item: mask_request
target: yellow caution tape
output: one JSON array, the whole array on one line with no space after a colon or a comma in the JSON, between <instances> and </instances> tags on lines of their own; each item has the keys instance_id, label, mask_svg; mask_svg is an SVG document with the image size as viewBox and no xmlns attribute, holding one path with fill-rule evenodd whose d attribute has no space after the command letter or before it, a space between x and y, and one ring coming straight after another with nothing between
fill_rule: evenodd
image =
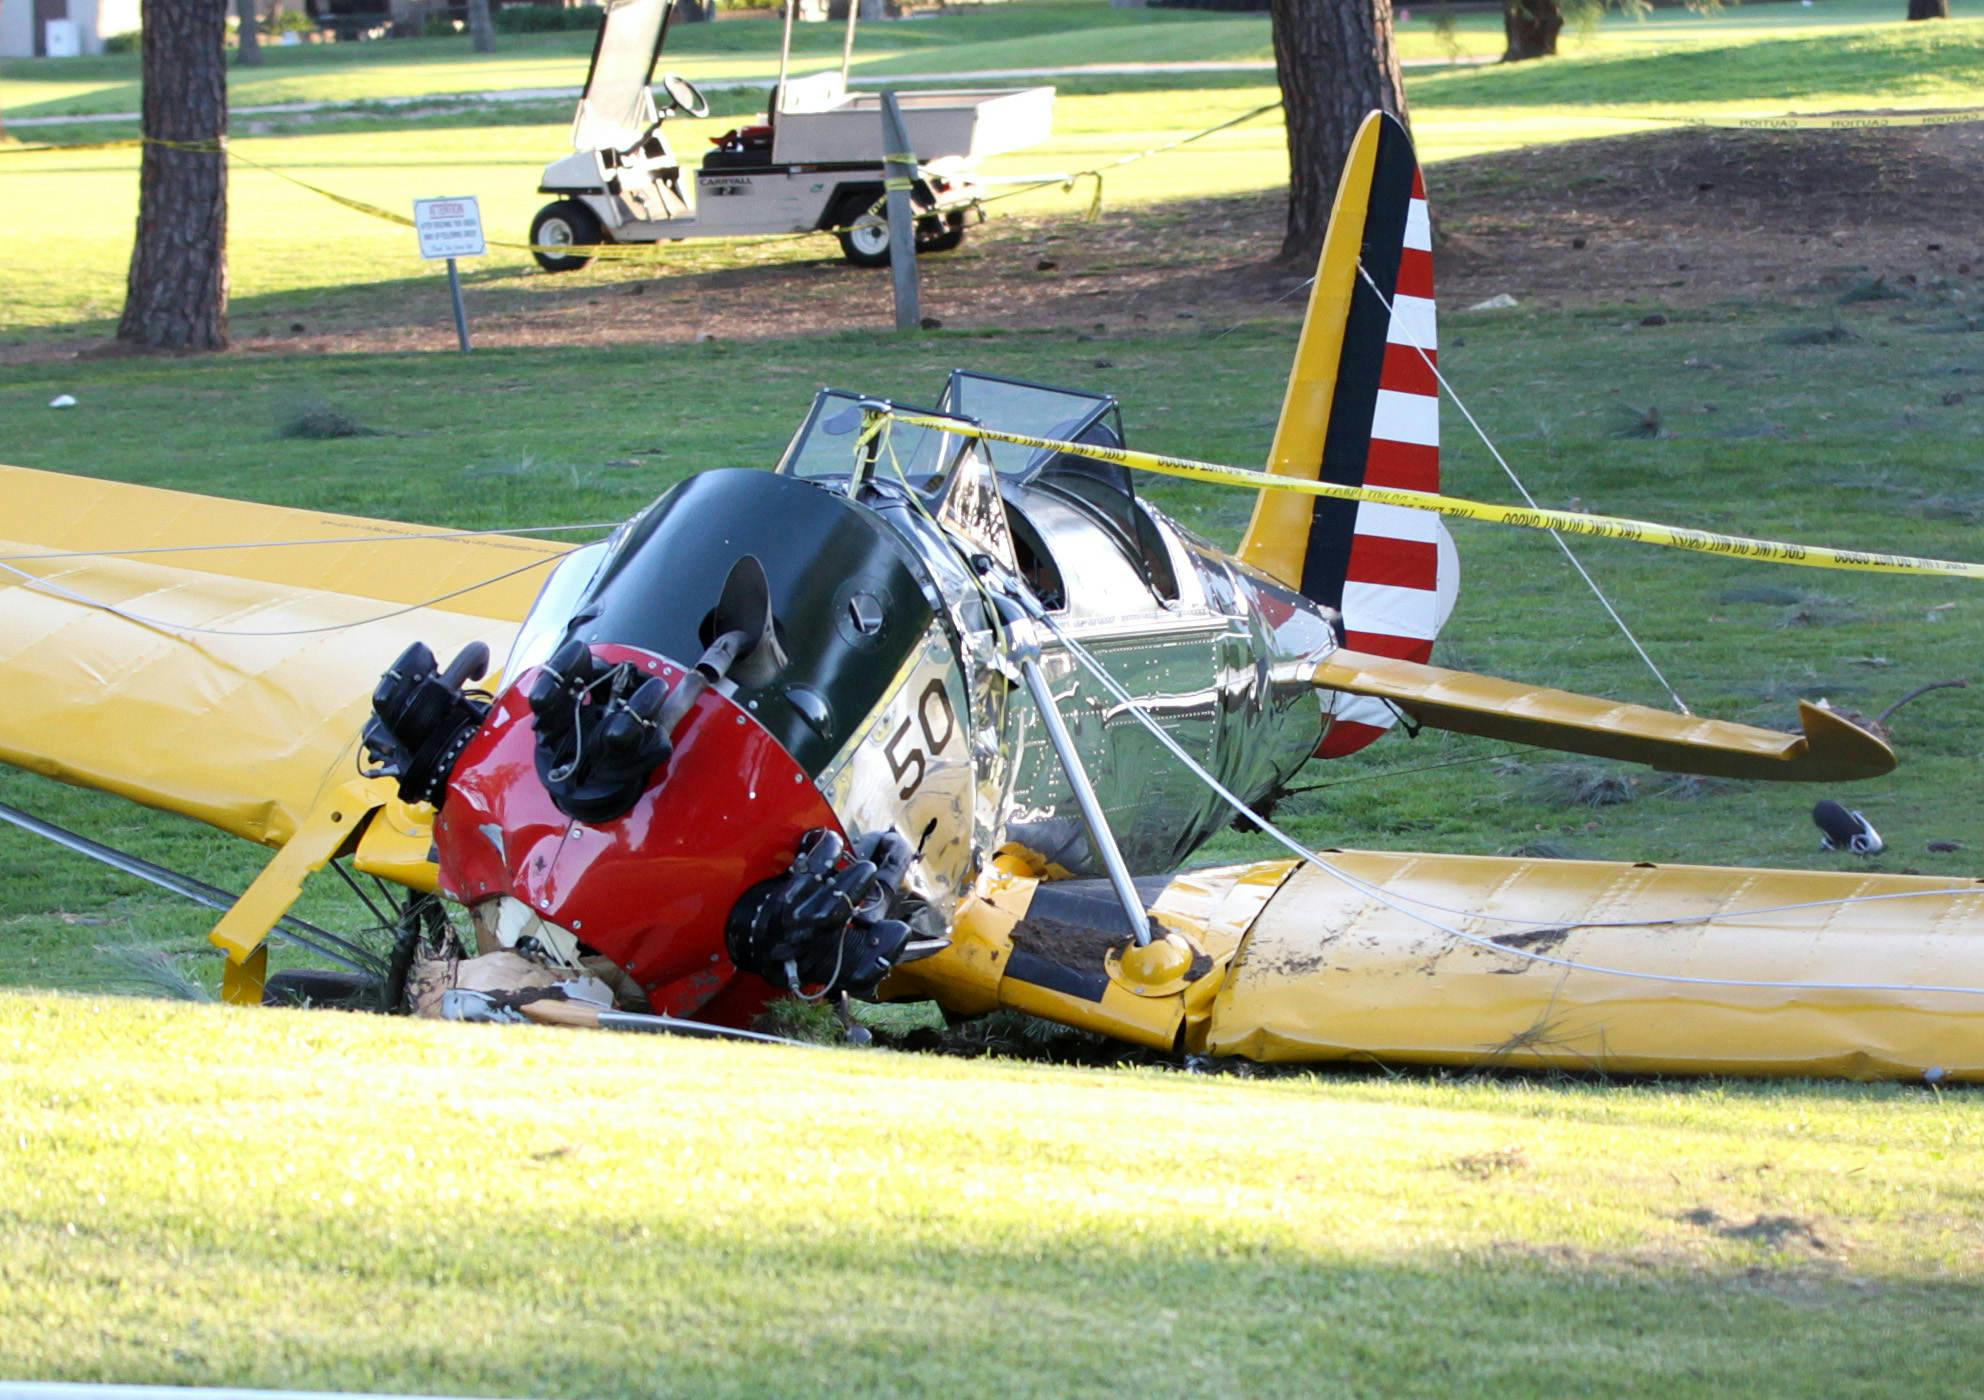
<instances>
[{"instance_id":1,"label":"yellow caution tape","mask_svg":"<svg viewBox=\"0 0 1984 1400\"><path fill-rule=\"evenodd\" d=\"M1649 521L1560 510L1509 506L1432 493L1387 488L1359 487L1274 475L1266 472L1118 448L1069 442L979 427L955 419L890 413L881 416L902 424L1115 463L1130 468L1219 485L1288 491L1307 495L1432 511L1444 515L1532 529L1565 532L1773 563L1841 570L1984 579L1984 564L1775 541L1672 526Z\"/></svg>"},{"instance_id":2,"label":"yellow caution tape","mask_svg":"<svg viewBox=\"0 0 1984 1400\"><path fill-rule=\"evenodd\" d=\"M1056 185L1069 194L1080 180L1093 180L1093 192L1083 218L1092 221L1100 216L1103 200L1104 172L1167 153L1281 109L1284 103L1275 101L1168 143L1134 152L1095 168L1053 175L996 195L975 197L958 209L981 208L985 205ZM236 158L358 212L410 227L412 220L346 196L342 196L244 156L224 142L178 143L140 137L97 142L0 147L0 154L90 150L160 144L180 149L227 150ZM489 246L559 256L581 255L602 258L657 258L661 244L538 245L488 238ZM812 237L819 233L836 235L851 231L852 225L780 235L763 235L731 242L749 244L772 243ZM884 164L915 164L914 153L889 153L883 155ZM914 187L910 182L885 181L885 190Z\"/></svg>"},{"instance_id":3,"label":"yellow caution tape","mask_svg":"<svg viewBox=\"0 0 1984 1400\"><path fill-rule=\"evenodd\" d=\"M1775 116L1638 116L1623 119L1666 123L1703 128L1749 130L1843 130L1945 126L1984 121L1984 108L1947 111L1874 114L1787 114Z\"/></svg>"},{"instance_id":4,"label":"yellow caution tape","mask_svg":"<svg viewBox=\"0 0 1984 1400\"><path fill-rule=\"evenodd\" d=\"M151 145L173 150L200 153L218 153L228 149L225 137L207 140L185 141L140 136L79 143L50 143L0 146L0 154L25 154L134 148Z\"/></svg>"},{"instance_id":5,"label":"yellow caution tape","mask_svg":"<svg viewBox=\"0 0 1984 1400\"><path fill-rule=\"evenodd\" d=\"M1004 193L982 197L975 202L981 206L1057 185L1070 194L1079 180L1088 179L1095 181L1090 205L1084 217L1089 220L1099 217L1102 205L1104 172L1175 150L1282 108L1284 103L1278 100L1258 107L1229 120L1193 133L1169 143L1135 152L1106 163L1100 167L1046 176L1035 182L1022 184Z\"/></svg>"},{"instance_id":6,"label":"yellow caution tape","mask_svg":"<svg viewBox=\"0 0 1984 1400\"><path fill-rule=\"evenodd\" d=\"M277 167L252 159L226 140L202 142L176 142L156 138L140 137L92 143L0 148L0 154L126 148L155 145L178 150L214 153L225 151L230 158L323 197L349 210L403 227L416 227L409 217L319 186ZM542 245L498 238L485 238L487 246L562 257L581 255L591 258L657 260L665 253L664 244L576 244ZM854 224L823 229L729 240L734 244L754 245L781 242L850 232ZM913 181L884 181L885 189L913 189ZM919 217L948 209L922 210Z\"/></svg>"},{"instance_id":7,"label":"yellow caution tape","mask_svg":"<svg viewBox=\"0 0 1984 1400\"><path fill-rule=\"evenodd\" d=\"M590 258L633 260L658 260L664 253L664 244L621 244L617 243L542 245L498 238L484 238L488 246L560 257L583 256ZM278 168L256 161L233 150L232 157L356 212L404 227L416 226L411 218L321 187ZM766 243L813 237L820 233L837 234L847 229L838 228L779 235L765 235L750 239L751 243Z\"/></svg>"}]
</instances>

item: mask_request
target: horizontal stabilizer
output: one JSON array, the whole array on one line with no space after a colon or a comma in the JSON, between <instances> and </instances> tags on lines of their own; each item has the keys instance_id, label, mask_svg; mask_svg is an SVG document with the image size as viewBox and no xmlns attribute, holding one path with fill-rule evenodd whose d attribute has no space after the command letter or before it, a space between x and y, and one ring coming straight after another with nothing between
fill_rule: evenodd
<instances>
[{"instance_id":1,"label":"horizontal stabilizer","mask_svg":"<svg viewBox=\"0 0 1984 1400\"><path fill-rule=\"evenodd\" d=\"M1383 698L1419 725L1533 746L1644 764L1667 771L1740 779L1833 782L1880 776L1895 769L1895 755L1881 739L1826 708L1800 702L1801 735L1685 715L1501 679L1338 649L1311 677L1316 686L1343 694Z\"/></svg>"}]
</instances>

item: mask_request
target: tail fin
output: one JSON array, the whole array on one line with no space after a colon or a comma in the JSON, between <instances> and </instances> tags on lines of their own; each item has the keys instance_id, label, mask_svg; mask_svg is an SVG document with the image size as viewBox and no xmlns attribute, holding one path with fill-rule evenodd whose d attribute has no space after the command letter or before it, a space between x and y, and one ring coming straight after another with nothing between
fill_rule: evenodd
<instances>
[{"instance_id":1,"label":"tail fin","mask_svg":"<svg viewBox=\"0 0 1984 1400\"><path fill-rule=\"evenodd\" d=\"M1374 111L1359 128L1341 178L1267 469L1277 474L1344 484L1439 490L1438 384L1431 364L1437 349L1430 227L1425 189L1408 134L1395 117ZM1262 491L1240 552L1241 559L1340 613L1339 633L1357 651L1423 663L1455 602L1458 561L1443 522L1430 512ZM1337 712L1319 754L1336 757L1370 743L1396 720L1394 710L1367 698Z\"/></svg>"}]
</instances>

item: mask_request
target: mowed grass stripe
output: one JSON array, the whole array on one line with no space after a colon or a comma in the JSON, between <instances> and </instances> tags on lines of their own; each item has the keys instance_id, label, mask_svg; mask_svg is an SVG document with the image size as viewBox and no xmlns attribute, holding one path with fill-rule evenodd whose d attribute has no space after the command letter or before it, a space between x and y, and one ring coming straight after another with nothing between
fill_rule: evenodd
<instances>
[{"instance_id":1,"label":"mowed grass stripe","mask_svg":"<svg viewBox=\"0 0 1984 1400\"><path fill-rule=\"evenodd\" d=\"M1864 5L1827 6L1828 23L1804 23L1792 7L1761 6L1734 31L1664 20L1642 28L1673 43L1573 46L1564 58L1541 64L1412 73L1408 78L1416 141L1425 162L1648 128L1642 118L1974 105L1984 73L1984 19L1925 26L1882 22ZM569 149L569 116L556 104L519 110L379 110L328 117L238 121L230 214L230 279L238 304L263 296L337 291L421 274L409 232L335 204L246 164L249 158L383 208L405 212L416 196L475 194L491 237L520 243L544 198L536 189L543 164ZM20 254L0 278L0 337L108 333L121 304L137 205L135 152L13 154L0 159L0 238ZM1280 96L1274 82L1252 75L1062 83L1053 139L986 164L990 176L1078 171L1228 120ZM1272 114L1231 133L1108 173L1104 193L1108 208L1158 211L1169 201L1279 189L1288 177L1282 122ZM1009 18L1042 63L1067 62L1093 40L1110 55L1135 57L1148 36L1199 36L1242 21L1124 23L1107 6L1013 6ZM601 281L835 254L830 241L814 238L779 244L702 241L657 246L653 257L584 273ZM677 149L688 161L752 111L753 93L721 94L717 117L670 126ZM1053 186L994 204L993 217L1082 214L1093 190L1085 181L1069 192ZM483 283L526 292L547 286L524 251L495 247L471 271ZM909 61L916 70L970 65L969 28L939 27ZM396 44L353 45L352 73L419 72L421 67L367 56L401 52ZM101 130L63 129L49 139L83 139ZM57 218L56 210L89 208L88 220ZM291 94L338 99L334 85ZM504 86L488 74L468 91ZM712 25L724 34L758 25ZM1217 42L1200 57L1228 56Z\"/></svg>"},{"instance_id":2,"label":"mowed grass stripe","mask_svg":"<svg viewBox=\"0 0 1984 1400\"><path fill-rule=\"evenodd\" d=\"M587 1394L884 1392L1227 1394L1601 1389L1704 1393L1768 1375L1775 1394L1954 1385L1979 1356L1962 1316L1978 1304L1976 1235L1984 1205L1963 1164L1981 1119L1975 1098L1892 1088L1592 1086L1360 1078L1252 1081L385 1021L361 1017L12 996L0 998L0 1372L28 1376Z\"/></svg>"}]
</instances>

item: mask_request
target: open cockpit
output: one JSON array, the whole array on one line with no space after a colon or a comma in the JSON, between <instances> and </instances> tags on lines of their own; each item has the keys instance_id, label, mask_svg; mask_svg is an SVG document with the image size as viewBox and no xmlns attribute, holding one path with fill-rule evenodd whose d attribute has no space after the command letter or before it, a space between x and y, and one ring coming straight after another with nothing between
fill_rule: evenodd
<instances>
[{"instance_id":1,"label":"open cockpit","mask_svg":"<svg viewBox=\"0 0 1984 1400\"><path fill-rule=\"evenodd\" d=\"M1094 456L977 438L962 430L976 427L1103 448L1125 446L1119 405L1113 396L954 369L933 409L828 388L821 390L778 465L780 473L831 483L872 482L905 490L932 517L943 516L969 472L959 470L969 462L991 467L1017 572L1049 611L1132 613L1171 603L1179 596L1177 564L1150 508L1139 499L1130 469ZM961 432L899 421L864 441L865 410L880 407L913 417L955 419Z\"/></svg>"}]
</instances>

